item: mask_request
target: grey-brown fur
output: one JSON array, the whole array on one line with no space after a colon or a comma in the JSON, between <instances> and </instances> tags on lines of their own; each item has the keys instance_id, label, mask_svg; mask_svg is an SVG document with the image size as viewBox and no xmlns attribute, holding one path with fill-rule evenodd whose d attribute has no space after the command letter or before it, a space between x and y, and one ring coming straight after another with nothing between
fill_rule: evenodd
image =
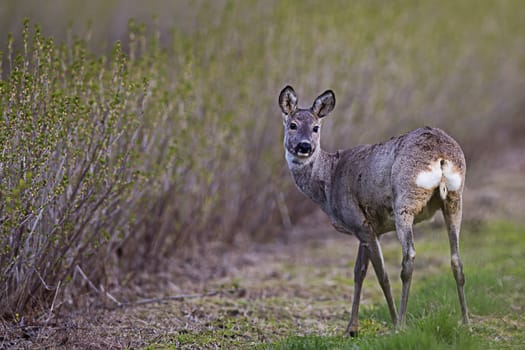
<instances>
[{"instance_id":1,"label":"grey-brown fur","mask_svg":"<svg viewBox=\"0 0 525 350\"><path fill-rule=\"evenodd\" d=\"M322 208L338 231L355 235L360 243L354 271L354 296L350 321L346 331L349 335L356 335L358 330L358 312L361 289L368 265L371 261L388 304L393 323L400 328L404 323L415 254L412 229L413 224L431 217L438 209L443 212L450 240L452 270L456 281L464 323L468 323L468 314L464 292L464 278L458 244L461 221L462 199L466 167L463 153L457 142L440 129L427 127L418 129L379 144L363 145L333 153L324 152L320 147L320 127L322 119L335 107L335 95L329 90L320 95L309 109L298 109L298 98L292 87L288 86L281 91L279 98L285 130L284 142L286 159L297 187ZM385 270L379 242L380 235L395 229L402 247L403 253L401 277L403 284L399 316L394 305L388 277ZM416 184L416 177L422 172L428 172L433 164L441 167L438 172L450 165L455 178L460 180L459 188L447 188L444 176L437 185L427 189Z\"/></svg>"}]
</instances>

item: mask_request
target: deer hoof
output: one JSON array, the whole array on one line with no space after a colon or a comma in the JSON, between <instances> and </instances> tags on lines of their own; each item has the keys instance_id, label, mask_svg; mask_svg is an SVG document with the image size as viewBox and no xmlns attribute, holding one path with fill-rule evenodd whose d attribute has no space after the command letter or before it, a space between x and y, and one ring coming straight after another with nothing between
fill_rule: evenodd
<instances>
[{"instance_id":1,"label":"deer hoof","mask_svg":"<svg viewBox=\"0 0 525 350\"><path fill-rule=\"evenodd\" d=\"M355 327L351 327L349 326L345 332L344 336L354 338L358 337L358 328L354 326Z\"/></svg>"}]
</instances>

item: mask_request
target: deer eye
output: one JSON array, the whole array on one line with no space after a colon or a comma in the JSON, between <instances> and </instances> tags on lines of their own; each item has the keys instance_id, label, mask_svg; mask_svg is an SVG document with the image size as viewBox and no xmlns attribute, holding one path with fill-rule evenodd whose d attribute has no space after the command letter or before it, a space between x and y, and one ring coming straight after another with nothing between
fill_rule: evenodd
<instances>
[{"instance_id":1,"label":"deer eye","mask_svg":"<svg viewBox=\"0 0 525 350\"><path fill-rule=\"evenodd\" d=\"M314 126L313 128L313 132L317 133L319 130L319 126Z\"/></svg>"},{"instance_id":2,"label":"deer eye","mask_svg":"<svg viewBox=\"0 0 525 350\"><path fill-rule=\"evenodd\" d=\"M296 130L297 128L297 124L293 122L291 124L290 122L289 128L292 130Z\"/></svg>"}]
</instances>

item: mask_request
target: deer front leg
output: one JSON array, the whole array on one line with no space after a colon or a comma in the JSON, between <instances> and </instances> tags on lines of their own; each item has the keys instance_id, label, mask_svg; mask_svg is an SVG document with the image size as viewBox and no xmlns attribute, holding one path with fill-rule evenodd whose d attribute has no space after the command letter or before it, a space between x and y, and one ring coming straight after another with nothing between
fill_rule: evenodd
<instances>
[{"instance_id":1,"label":"deer front leg","mask_svg":"<svg viewBox=\"0 0 525 350\"><path fill-rule=\"evenodd\" d=\"M412 226L414 218L408 214L400 214L396 216L396 229L398 238L402 246L403 257L402 264L401 275L400 275L402 282L402 290L398 323L396 324L396 328L401 328L404 326L406 318L406 312L414 265L416 253L414 247Z\"/></svg>"},{"instance_id":2,"label":"deer front leg","mask_svg":"<svg viewBox=\"0 0 525 350\"><path fill-rule=\"evenodd\" d=\"M354 290L351 314L350 320L346 330L345 335L355 337L358 335L358 317L361 293L362 284L366 275L369 262L368 249L365 243L361 242L359 247L354 269Z\"/></svg>"},{"instance_id":3,"label":"deer front leg","mask_svg":"<svg viewBox=\"0 0 525 350\"><path fill-rule=\"evenodd\" d=\"M397 323L397 314L395 306L393 300L388 276L385 269L383 257L379 241L376 237L371 238L368 244L369 257L371 261L373 266L387 303L393 324L396 325Z\"/></svg>"}]
</instances>

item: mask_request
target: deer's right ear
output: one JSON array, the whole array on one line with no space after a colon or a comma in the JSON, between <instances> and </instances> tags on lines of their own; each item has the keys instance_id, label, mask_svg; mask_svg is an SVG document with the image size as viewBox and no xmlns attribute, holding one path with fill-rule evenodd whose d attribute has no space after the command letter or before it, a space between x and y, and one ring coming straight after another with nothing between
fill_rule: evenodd
<instances>
[{"instance_id":1,"label":"deer's right ear","mask_svg":"<svg viewBox=\"0 0 525 350\"><path fill-rule=\"evenodd\" d=\"M279 105L282 111L285 115L289 115L296 110L298 101L297 95L292 87L288 85L281 92L279 96Z\"/></svg>"}]
</instances>

